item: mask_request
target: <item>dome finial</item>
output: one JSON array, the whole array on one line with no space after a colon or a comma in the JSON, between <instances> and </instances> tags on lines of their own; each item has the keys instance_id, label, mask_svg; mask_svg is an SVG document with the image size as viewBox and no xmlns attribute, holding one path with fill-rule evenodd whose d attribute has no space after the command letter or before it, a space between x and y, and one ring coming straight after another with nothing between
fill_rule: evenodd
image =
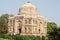
<instances>
[{"instance_id":1,"label":"dome finial","mask_svg":"<svg viewBox=\"0 0 60 40\"><path fill-rule=\"evenodd\" d=\"M27 3L30 3L30 1L27 1Z\"/></svg>"},{"instance_id":2,"label":"dome finial","mask_svg":"<svg viewBox=\"0 0 60 40\"><path fill-rule=\"evenodd\" d=\"M27 3L31 3L29 2L31 1L27 0Z\"/></svg>"}]
</instances>

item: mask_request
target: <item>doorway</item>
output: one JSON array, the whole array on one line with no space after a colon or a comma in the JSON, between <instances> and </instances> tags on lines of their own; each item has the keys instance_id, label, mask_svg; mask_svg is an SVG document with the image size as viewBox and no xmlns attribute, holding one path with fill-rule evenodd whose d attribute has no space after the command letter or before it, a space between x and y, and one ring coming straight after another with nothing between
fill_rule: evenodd
<instances>
[{"instance_id":1,"label":"doorway","mask_svg":"<svg viewBox=\"0 0 60 40\"><path fill-rule=\"evenodd\" d=\"M19 30L19 34L21 34L21 28L17 29Z\"/></svg>"}]
</instances>

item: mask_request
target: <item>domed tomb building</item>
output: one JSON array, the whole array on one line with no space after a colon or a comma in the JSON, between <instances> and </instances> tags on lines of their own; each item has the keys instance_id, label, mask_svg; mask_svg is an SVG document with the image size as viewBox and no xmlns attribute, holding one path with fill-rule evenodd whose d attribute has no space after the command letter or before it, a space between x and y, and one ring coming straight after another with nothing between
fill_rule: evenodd
<instances>
[{"instance_id":1,"label":"domed tomb building","mask_svg":"<svg viewBox=\"0 0 60 40\"><path fill-rule=\"evenodd\" d=\"M38 13L37 8L33 5L30 3L28 2L26 3L19 8L19 13L17 15L10 17L9 15L8 24L8 34L17 34L24 35L28 35L41 36L46 36L47 34L47 21L45 17L43 16L39 16Z\"/></svg>"}]
</instances>

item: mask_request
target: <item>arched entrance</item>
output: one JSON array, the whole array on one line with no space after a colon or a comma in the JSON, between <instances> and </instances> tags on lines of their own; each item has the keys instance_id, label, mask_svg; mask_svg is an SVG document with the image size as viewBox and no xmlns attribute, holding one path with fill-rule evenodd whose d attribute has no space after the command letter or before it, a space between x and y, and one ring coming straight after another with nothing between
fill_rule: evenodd
<instances>
[{"instance_id":1,"label":"arched entrance","mask_svg":"<svg viewBox=\"0 0 60 40\"><path fill-rule=\"evenodd\" d=\"M20 20L18 20L18 25L19 23L18 29L20 35L22 31L22 21Z\"/></svg>"},{"instance_id":2,"label":"arched entrance","mask_svg":"<svg viewBox=\"0 0 60 40\"><path fill-rule=\"evenodd\" d=\"M17 29L19 30L19 34L21 34L21 28Z\"/></svg>"}]
</instances>

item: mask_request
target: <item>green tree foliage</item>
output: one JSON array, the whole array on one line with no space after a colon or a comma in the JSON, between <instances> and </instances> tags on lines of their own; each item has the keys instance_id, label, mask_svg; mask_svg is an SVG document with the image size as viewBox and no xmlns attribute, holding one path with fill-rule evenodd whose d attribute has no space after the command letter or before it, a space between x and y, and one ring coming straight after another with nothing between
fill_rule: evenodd
<instances>
[{"instance_id":1,"label":"green tree foliage","mask_svg":"<svg viewBox=\"0 0 60 40\"><path fill-rule=\"evenodd\" d=\"M7 33L8 29L8 19L9 15L8 14L4 14L0 16L0 34L2 34Z\"/></svg>"},{"instance_id":2,"label":"green tree foliage","mask_svg":"<svg viewBox=\"0 0 60 40\"><path fill-rule=\"evenodd\" d=\"M8 33L7 32L7 26L5 21L3 17L0 17L0 34Z\"/></svg>"},{"instance_id":3,"label":"green tree foliage","mask_svg":"<svg viewBox=\"0 0 60 40\"><path fill-rule=\"evenodd\" d=\"M45 40L45 38L46 37L42 36L42 40Z\"/></svg>"},{"instance_id":4,"label":"green tree foliage","mask_svg":"<svg viewBox=\"0 0 60 40\"><path fill-rule=\"evenodd\" d=\"M48 34L54 31L53 29L57 28L57 24L53 22L48 22L47 25L47 30Z\"/></svg>"},{"instance_id":5,"label":"green tree foliage","mask_svg":"<svg viewBox=\"0 0 60 40\"><path fill-rule=\"evenodd\" d=\"M60 27L57 28L57 32L56 39L59 40L60 40Z\"/></svg>"},{"instance_id":6,"label":"green tree foliage","mask_svg":"<svg viewBox=\"0 0 60 40\"><path fill-rule=\"evenodd\" d=\"M4 14L0 17L3 17L6 23L8 23L9 14L8 16L8 14Z\"/></svg>"},{"instance_id":7,"label":"green tree foliage","mask_svg":"<svg viewBox=\"0 0 60 40\"><path fill-rule=\"evenodd\" d=\"M47 28L48 34L48 39L51 40L60 40L59 37L60 39L60 27L58 28L56 23L52 22L48 22Z\"/></svg>"}]
</instances>

